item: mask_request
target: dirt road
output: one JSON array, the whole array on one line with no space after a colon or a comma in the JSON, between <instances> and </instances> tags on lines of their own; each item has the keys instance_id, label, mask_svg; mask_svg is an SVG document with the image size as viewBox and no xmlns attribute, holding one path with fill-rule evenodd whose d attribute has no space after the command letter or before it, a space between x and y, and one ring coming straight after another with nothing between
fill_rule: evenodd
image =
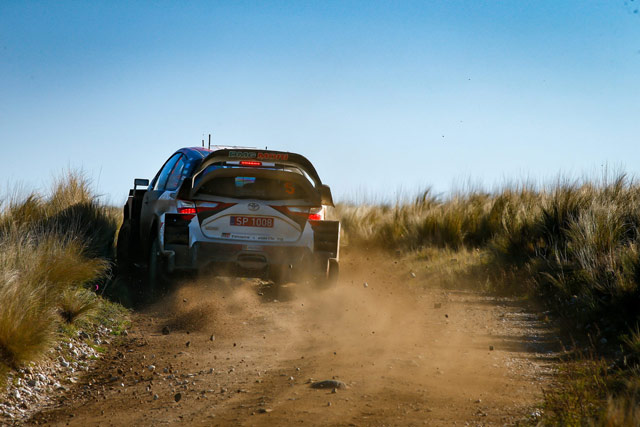
<instances>
[{"instance_id":1,"label":"dirt road","mask_svg":"<svg viewBox=\"0 0 640 427\"><path fill-rule=\"evenodd\" d=\"M548 383L552 369L553 334L532 314L511 300L491 297L468 291L446 291L432 287L420 277L412 278L403 262L379 255L344 257L340 284L332 289L317 292L296 284L277 288L256 280L232 279L202 279L196 283L185 283L159 303L134 316L134 326L122 345L111 349L93 370L74 387L60 406L37 414L29 422L65 425L150 425L183 423L189 425L463 425L510 425L529 416L541 397L541 388ZM346 384L347 389L313 389L310 382L336 379ZM166 326L171 333L161 333Z\"/></svg>"}]
</instances>

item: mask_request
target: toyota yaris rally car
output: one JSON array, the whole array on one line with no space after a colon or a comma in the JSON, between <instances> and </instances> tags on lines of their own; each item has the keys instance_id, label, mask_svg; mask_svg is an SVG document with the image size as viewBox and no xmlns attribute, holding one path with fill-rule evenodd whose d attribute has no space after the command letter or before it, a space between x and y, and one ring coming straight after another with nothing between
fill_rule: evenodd
<instances>
[{"instance_id":1,"label":"toyota yaris rally car","mask_svg":"<svg viewBox=\"0 0 640 427\"><path fill-rule=\"evenodd\" d=\"M260 277L278 282L302 279L325 285L334 283L338 278L340 223L326 219L327 207L333 206L330 188L322 183L314 167L305 157L294 153L235 147L215 147L209 148L181 148L169 158L151 182L145 179L136 179L124 208L124 218L117 241L117 258L119 269L127 271L139 270L148 272L146 281L150 287L155 287L176 272L210 272L217 275Z\"/></svg>"}]
</instances>

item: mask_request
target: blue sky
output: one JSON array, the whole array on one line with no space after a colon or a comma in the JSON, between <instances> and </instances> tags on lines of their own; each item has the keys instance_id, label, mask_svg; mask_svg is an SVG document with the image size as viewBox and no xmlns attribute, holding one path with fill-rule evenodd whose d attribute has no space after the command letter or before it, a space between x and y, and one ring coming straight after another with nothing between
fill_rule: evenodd
<instances>
[{"instance_id":1,"label":"blue sky","mask_svg":"<svg viewBox=\"0 0 640 427\"><path fill-rule=\"evenodd\" d=\"M214 143L255 146L299 152L309 157L339 199L366 194L381 198L430 186L444 192L469 180L488 185L524 178L543 180L562 174L598 173L602 166L620 167L633 174L640 172L640 0L350 1L202 1L24 1L0 0L0 147L4 163L0 171L0 184L39 189L66 168L83 169L109 202L120 205L135 177L152 177L175 148L198 145L203 135L212 132Z\"/></svg>"}]
</instances>

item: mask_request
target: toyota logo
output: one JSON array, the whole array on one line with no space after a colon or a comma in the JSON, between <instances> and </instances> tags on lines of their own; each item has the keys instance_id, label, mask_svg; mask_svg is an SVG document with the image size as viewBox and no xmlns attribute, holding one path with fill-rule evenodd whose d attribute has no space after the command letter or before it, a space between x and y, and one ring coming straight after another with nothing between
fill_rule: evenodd
<instances>
[{"instance_id":1,"label":"toyota logo","mask_svg":"<svg viewBox=\"0 0 640 427\"><path fill-rule=\"evenodd\" d=\"M259 210L260 206L258 203L252 202L248 204L248 209L251 211L255 211Z\"/></svg>"}]
</instances>

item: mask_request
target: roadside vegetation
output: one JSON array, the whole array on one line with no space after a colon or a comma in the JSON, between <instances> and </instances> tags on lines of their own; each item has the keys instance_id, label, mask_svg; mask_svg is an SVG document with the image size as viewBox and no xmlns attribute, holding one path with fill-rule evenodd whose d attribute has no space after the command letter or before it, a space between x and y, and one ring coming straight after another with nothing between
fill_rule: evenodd
<instances>
[{"instance_id":1,"label":"roadside vegetation","mask_svg":"<svg viewBox=\"0 0 640 427\"><path fill-rule=\"evenodd\" d=\"M119 218L116 210L101 204L91 190L87 180L79 173L70 172L55 180L48 195L35 193L10 195L2 198L0 208L0 384L4 373L42 356L62 332L82 320L90 319L93 313L103 311L108 304L96 294L108 279L113 259L113 242Z\"/></svg>"},{"instance_id":2,"label":"roadside vegetation","mask_svg":"<svg viewBox=\"0 0 640 427\"><path fill-rule=\"evenodd\" d=\"M336 211L342 221L347 244L351 246L410 252L427 261L427 271L438 270L440 280L473 282L487 290L515 294L537 299L554 312L581 351L570 352L558 387L545 393L544 424L577 425L591 424L631 425L637 422L639 413L637 395L640 390L640 224L640 183L623 175L598 181L560 179L551 185L539 187L530 184L510 185L493 192L472 190L441 198L428 190L414 199L390 204L340 204ZM453 259L464 267L453 270L448 261Z\"/></svg>"},{"instance_id":3,"label":"roadside vegetation","mask_svg":"<svg viewBox=\"0 0 640 427\"><path fill-rule=\"evenodd\" d=\"M552 310L575 341L575 351L569 351L556 387L545 392L543 424L576 425L632 425L639 418L638 393L640 389L640 183L621 174L614 179L589 180L560 180L543 188L529 184L511 185L492 192L474 189L444 197L426 191L413 199L390 204L378 203L338 204L336 212L342 222L348 246L410 253L423 264L422 275L440 281L443 286L452 286L463 281L496 292L515 294L538 299ZM120 219L120 210L101 204L81 174L69 172L54 182L49 194L15 194L2 198L0 206L0 383L3 372L40 358L60 335L95 321L120 325L124 310L100 297L111 276L114 252L114 239Z\"/></svg>"}]
</instances>

